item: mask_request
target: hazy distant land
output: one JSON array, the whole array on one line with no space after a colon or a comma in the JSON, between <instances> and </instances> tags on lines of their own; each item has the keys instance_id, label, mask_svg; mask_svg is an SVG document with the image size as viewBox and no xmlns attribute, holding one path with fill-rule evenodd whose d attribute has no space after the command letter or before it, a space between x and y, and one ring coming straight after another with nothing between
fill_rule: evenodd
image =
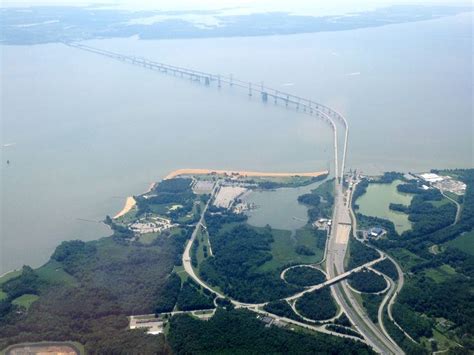
<instances>
[{"instance_id":1,"label":"hazy distant land","mask_svg":"<svg viewBox=\"0 0 474 355\"><path fill-rule=\"evenodd\" d=\"M341 16L303 16L282 12L258 13L246 15L221 15L221 10L209 11L129 11L91 7L52 7L8 8L0 9L0 43L17 45L22 44L35 44L85 40L103 38L115 38L137 36L141 39L166 39L277 35L348 30L427 20L449 16L472 11L472 7L452 6L411 6L406 5L386 7L370 11L346 14Z\"/></svg>"}]
</instances>

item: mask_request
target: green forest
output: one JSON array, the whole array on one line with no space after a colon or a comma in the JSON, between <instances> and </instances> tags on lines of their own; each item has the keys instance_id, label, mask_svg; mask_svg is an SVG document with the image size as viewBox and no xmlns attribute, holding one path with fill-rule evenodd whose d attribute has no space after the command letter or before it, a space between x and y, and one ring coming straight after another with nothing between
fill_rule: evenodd
<instances>
[{"instance_id":1,"label":"green forest","mask_svg":"<svg viewBox=\"0 0 474 355\"><path fill-rule=\"evenodd\" d=\"M458 223L453 224L456 209L454 203L443 203L443 197L438 190L421 188L419 182L407 181L398 186L398 191L415 194L409 206L391 206L392 209L403 210L412 222L412 229L399 235L390 226L390 222L357 214L358 218L366 227L375 222L388 230L386 238L372 241L374 245L392 255L402 267L405 275L405 283L392 310L396 321L416 340L431 345L425 347L437 349L441 346L460 350L458 343L464 347L463 351L474 351L473 321L474 317L474 257L463 250L452 246L449 242L472 230L474 226L474 169L457 169L446 171L431 171L453 176L467 184L467 188L462 203L461 215ZM414 344L387 321L387 328L392 335L397 338L407 351L421 352L420 345ZM398 275L395 266L387 259L373 266L394 280ZM439 345L437 340L425 341L433 336L435 332L450 340L444 340ZM366 187L366 183L361 185L360 196Z\"/></svg>"},{"instance_id":2,"label":"green forest","mask_svg":"<svg viewBox=\"0 0 474 355\"><path fill-rule=\"evenodd\" d=\"M298 291L298 287L285 283L279 276L279 272L262 272L257 268L272 258L270 245L273 241L272 230L269 226L259 231L245 224L238 224L227 230L222 222L231 221L232 217L229 213L225 216L207 214L206 219L210 235L210 239L215 257L206 259L200 266L200 272L203 278L212 285L220 287L226 294L240 301L255 303L282 298Z\"/></svg>"},{"instance_id":3,"label":"green forest","mask_svg":"<svg viewBox=\"0 0 474 355\"><path fill-rule=\"evenodd\" d=\"M287 270L285 274L285 280L289 283L299 286L310 286L322 283L322 282L326 281L326 277L322 272L318 270L313 267L294 267Z\"/></svg>"},{"instance_id":4,"label":"green forest","mask_svg":"<svg viewBox=\"0 0 474 355\"><path fill-rule=\"evenodd\" d=\"M208 321L201 321L185 315L174 316L171 320L170 332L168 337L173 350L178 354L293 354L369 354L373 353L365 344L351 340L327 336L322 334L293 331L272 326L268 328L258 319L256 314L245 310L232 310L228 311L219 309L213 318Z\"/></svg>"},{"instance_id":5,"label":"green forest","mask_svg":"<svg viewBox=\"0 0 474 355\"><path fill-rule=\"evenodd\" d=\"M325 320L336 316L337 308L331 295L330 289L329 287L325 287L321 289L311 292L306 293L300 298L296 302L295 306L297 311L303 316L310 319L315 320Z\"/></svg>"},{"instance_id":6,"label":"green forest","mask_svg":"<svg viewBox=\"0 0 474 355\"><path fill-rule=\"evenodd\" d=\"M366 293L376 293L382 291L387 287L387 283L383 276L377 274L371 270L363 269L362 271L354 273L349 277L349 283L352 287L358 291Z\"/></svg>"}]
</instances>

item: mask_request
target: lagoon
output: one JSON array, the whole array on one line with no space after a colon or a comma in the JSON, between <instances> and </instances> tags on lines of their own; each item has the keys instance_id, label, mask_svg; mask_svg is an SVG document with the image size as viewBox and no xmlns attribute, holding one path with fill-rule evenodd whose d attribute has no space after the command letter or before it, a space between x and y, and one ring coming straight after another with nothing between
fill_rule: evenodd
<instances>
[{"instance_id":1,"label":"lagoon","mask_svg":"<svg viewBox=\"0 0 474 355\"><path fill-rule=\"evenodd\" d=\"M318 187L322 182L317 182L306 186L295 188L282 188L274 190L262 190L252 191L243 198L245 202L256 205L256 208L247 212L249 224L258 227L263 227L269 224L272 228L293 231L302 227L307 224L308 220L307 212L308 208L297 201L298 197L302 195L310 192Z\"/></svg>"},{"instance_id":2,"label":"lagoon","mask_svg":"<svg viewBox=\"0 0 474 355\"><path fill-rule=\"evenodd\" d=\"M411 229L411 223L408 219L408 215L401 212L390 210L389 207L390 203L409 205L414 195L397 192L397 186L402 183L399 179L389 184L375 183L370 183L365 194L357 199L356 203L359 207L358 212L365 215L387 219L394 223L396 231L400 234L403 232Z\"/></svg>"}]
</instances>

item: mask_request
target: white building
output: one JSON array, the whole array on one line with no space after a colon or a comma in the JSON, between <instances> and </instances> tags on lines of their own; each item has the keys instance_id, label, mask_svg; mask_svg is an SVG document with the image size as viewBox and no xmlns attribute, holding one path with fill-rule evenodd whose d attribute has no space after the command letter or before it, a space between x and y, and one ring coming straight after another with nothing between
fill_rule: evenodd
<instances>
[{"instance_id":1,"label":"white building","mask_svg":"<svg viewBox=\"0 0 474 355\"><path fill-rule=\"evenodd\" d=\"M430 183L439 182L444 180L444 178L436 174L432 173L423 173L425 174L420 174L420 177L424 180Z\"/></svg>"}]
</instances>

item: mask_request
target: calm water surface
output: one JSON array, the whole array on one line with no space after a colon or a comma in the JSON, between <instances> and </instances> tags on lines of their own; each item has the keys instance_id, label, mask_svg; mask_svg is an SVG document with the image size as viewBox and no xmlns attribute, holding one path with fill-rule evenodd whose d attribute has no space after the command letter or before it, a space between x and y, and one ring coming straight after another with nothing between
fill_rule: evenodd
<instances>
[{"instance_id":1,"label":"calm water surface","mask_svg":"<svg viewBox=\"0 0 474 355\"><path fill-rule=\"evenodd\" d=\"M411 229L411 223L408 219L408 215L401 212L390 210L389 207L390 203L410 205L413 195L398 192L397 186L402 182L398 180L388 184L369 184L366 193L356 200L356 204L359 204L359 212L365 215L387 219L393 222L396 230L399 234L410 229Z\"/></svg>"},{"instance_id":2,"label":"calm water surface","mask_svg":"<svg viewBox=\"0 0 474 355\"><path fill-rule=\"evenodd\" d=\"M245 202L255 204L257 208L246 212L249 217L248 223L258 227L262 227L268 224L273 228L293 231L304 226L308 220L307 212L308 208L297 202L298 197L311 191L319 186L322 182L317 182L307 186L296 188L283 188L272 190L252 191L244 197Z\"/></svg>"},{"instance_id":3,"label":"calm water surface","mask_svg":"<svg viewBox=\"0 0 474 355\"><path fill-rule=\"evenodd\" d=\"M1 108L0 273L27 263L37 267L48 258L55 246L63 240L79 238L88 241L108 234L108 229L96 222L120 210L126 196L139 193L173 169L187 167L281 171L307 171L331 168L331 135L327 126L309 117L252 99L226 88L219 90L202 87L61 45L53 44L30 46L1 46ZM244 80L262 81L276 88L321 101L345 113L351 124L348 166L372 173L388 170L418 171L436 167L473 167L472 76L472 15L463 15L439 20L341 32L269 37L147 41L132 39L89 41L90 45L216 73L231 73Z\"/></svg>"}]
</instances>

